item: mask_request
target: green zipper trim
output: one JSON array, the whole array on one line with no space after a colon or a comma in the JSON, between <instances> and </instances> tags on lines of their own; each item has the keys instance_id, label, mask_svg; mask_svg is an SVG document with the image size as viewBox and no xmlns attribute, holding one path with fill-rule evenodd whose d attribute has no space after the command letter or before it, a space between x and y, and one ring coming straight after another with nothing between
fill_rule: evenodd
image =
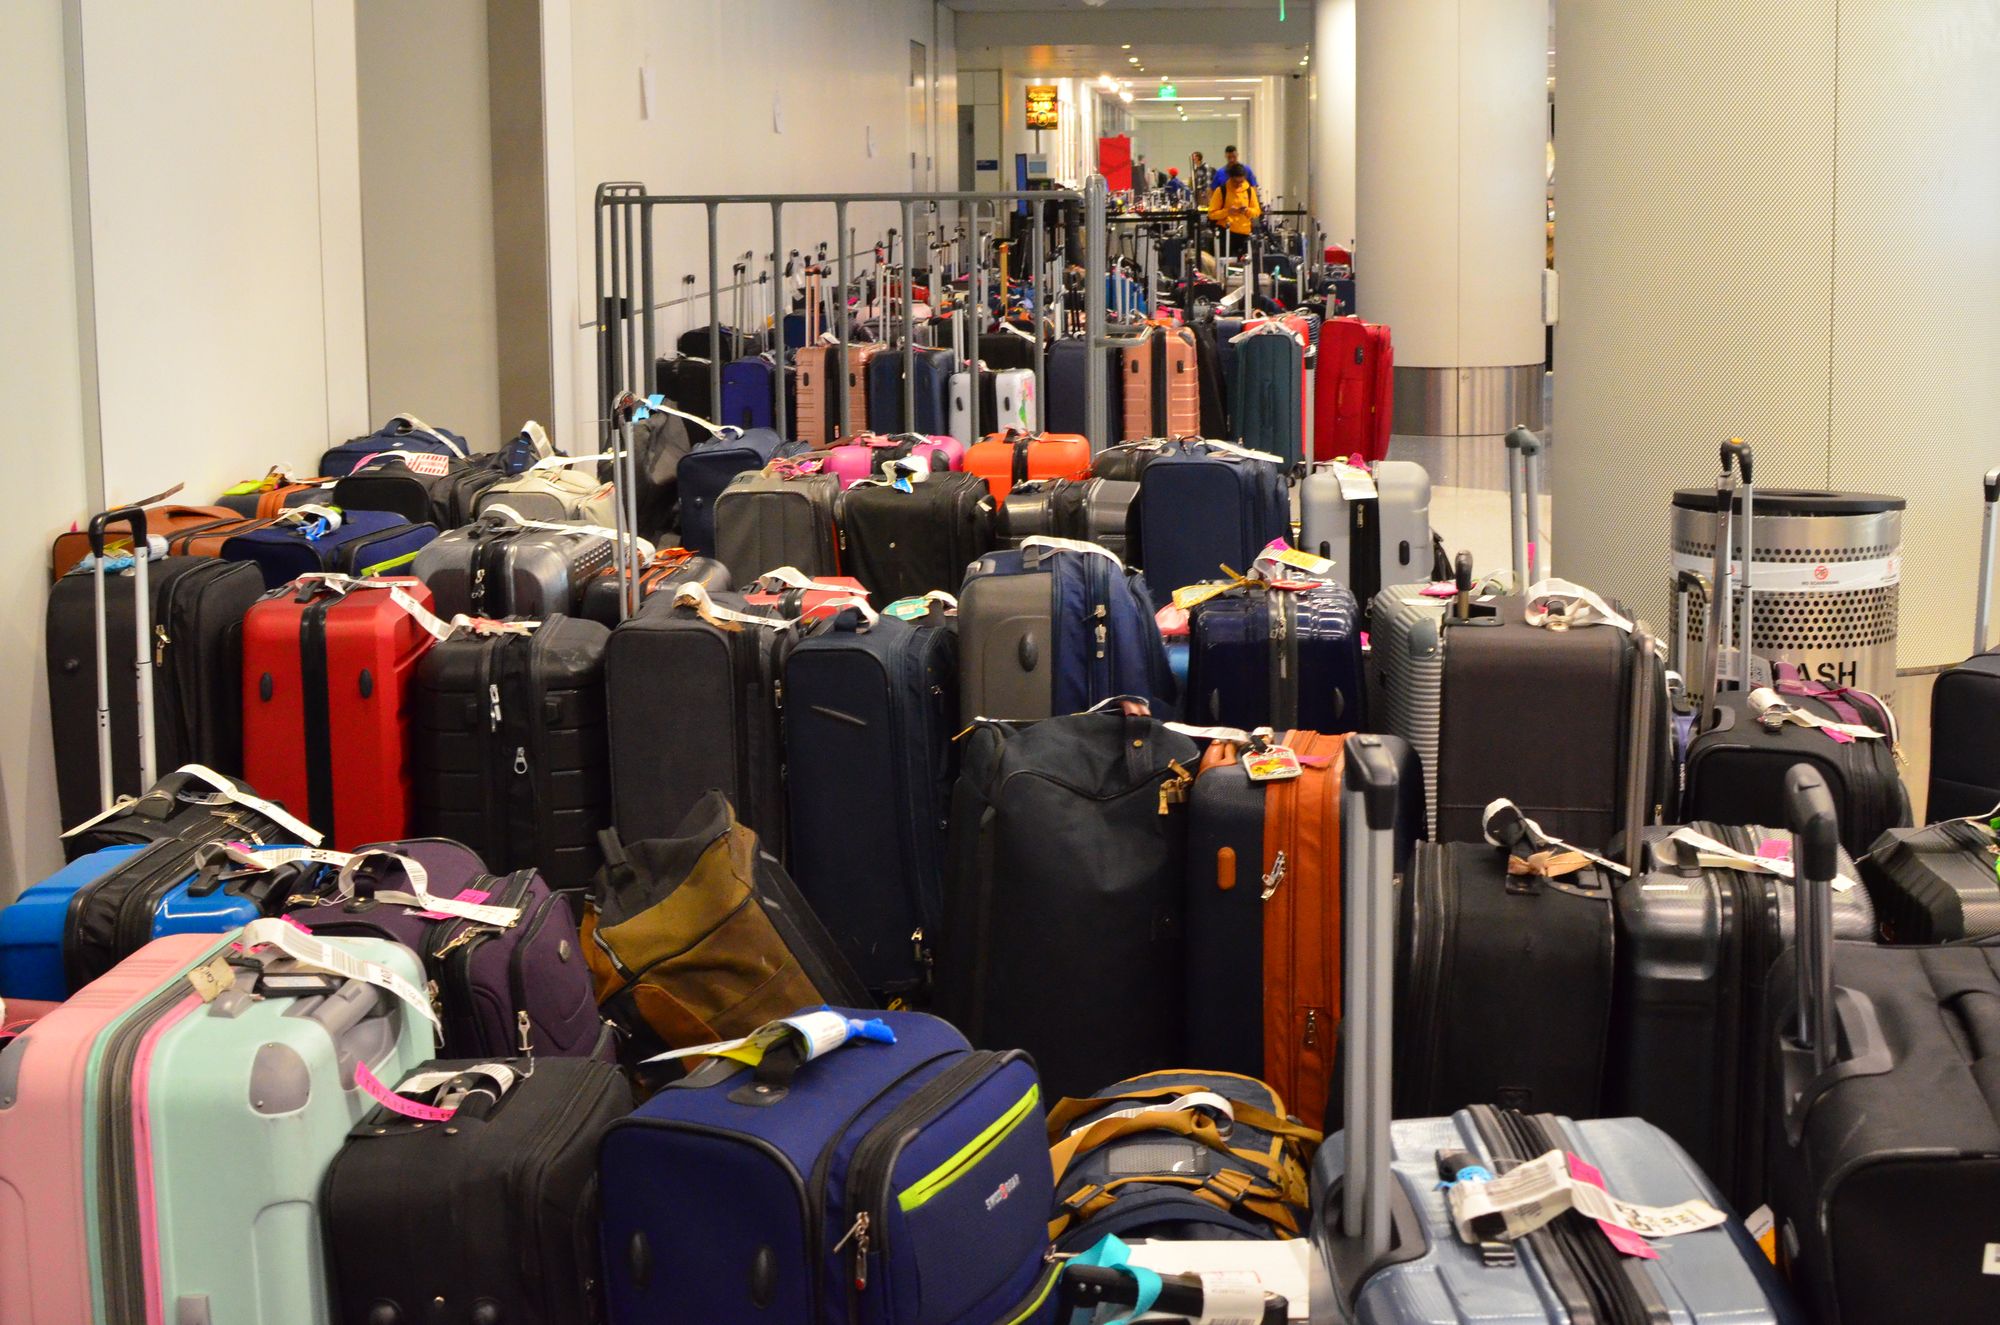
<instances>
[{"instance_id":1,"label":"green zipper trim","mask_svg":"<svg viewBox=\"0 0 2000 1325\"><path fill-rule=\"evenodd\" d=\"M359 574L363 577L378 576L386 572L413 562L418 554L415 550L404 555L371 565L363 568Z\"/></svg>"},{"instance_id":2,"label":"green zipper trim","mask_svg":"<svg viewBox=\"0 0 2000 1325\"><path fill-rule=\"evenodd\" d=\"M1017 1312L1000 1325L1020 1325L1036 1316L1061 1277L1063 1267L1058 1263L1043 1275L1039 1291Z\"/></svg>"},{"instance_id":3,"label":"green zipper trim","mask_svg":"<svg viewBox=\"0 0 2000 1325\"><path fill-rule=\"evenodd\" d=\"M897 1195L899 1207L906 1212L916 1209L947 1188L1000 1144L1027 1116L1039 1101L1039 1084L1032 1086L1017 1102L946 1161Z\"/></svg>"}]
</instances>

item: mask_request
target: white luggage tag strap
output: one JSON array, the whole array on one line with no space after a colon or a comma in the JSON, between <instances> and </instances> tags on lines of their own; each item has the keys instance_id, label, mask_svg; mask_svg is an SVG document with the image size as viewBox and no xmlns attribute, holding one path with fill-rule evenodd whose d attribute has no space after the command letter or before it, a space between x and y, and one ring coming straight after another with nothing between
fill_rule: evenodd
<instances>
[{"instance_id":1,"label":"white luggage tag strap","mask_svg":"<svg viewBox=\"0 0 2000 1325\"><path fill-rule=\"evenodd\" d=\"M1234 345L1254 336L1276 334L1282 334L1290 337L1304 350L1310 349L1309 340L1304 334L1293 329L1274 319L1262 319L1246 327L1230 339L1228 343Z\"/></svg>"},{"instance_id":2,"label":"white luggage tag strap","mask_svg":"<svg viewBox=\"0 0 2000 1325\"><path fill-rule=\"evenodd\" d=\"M1080 1121L1069 1129L1066 1135L1073 1135L1109 1121L1151 1115L1168 1114L1206 1110L1229 1122L1234 1122L1233 1103L1226 1097L1210 1091L1194 1091L1167 1101L1148 1101L1101 1115L1091 1115L1087 1121Z\"/></svg>"},{"instance_id":3,"label":"white luggage tag strap","mask_svg":"<svg viewBox=\"0 0 2000 1325\"><path fill-rule=\"evenodd\" d=\"M1284 457L1276 454L1252 449L1228 441L1216 439L1201 439L1210 450L1240 457L1246 459L1281 465L1286 463Z\"/></svg>"},{"instance_id":4,"label":"white luggage tag strap","mask_svg":"<svg viewBox=\"0 0 2000 1325\"><path fill-rule=\"evenodd\" d=\"M1760 687L1750 692L1749 703L1760 725L1772 730L1788 722L1804 727L1821 730L1839 744L1861 739L1881 740L1884 734L1862 724L1852 724L1829 720L1793 704L1768 687Z\"/></svg>"},{"instance_id":5,"label":"white luggage tag strap","mask_svg":"<svg viewBox=\"0 0 2000 1325\"><path fill-rule=\"evenodd\" d=\"M400 431L426 435L444 446L454 455L460 458L467 458L467 453L461 446L443 433L425 422L413 414L404 413L393 416L390 420L391 424L401 423L405 425Z\"/></svg>"},{"instance_id":6,"label":"white luggage tag strap","mask_svg":"<svg viewBox=\"0 0 2000 1325\"><path fill-rule=\"evenodd\" d=\"M823 582L812 579L794 566L786 565L765 571L756 580L757 587L768 592L776 592L771 586L805 590L815 590L841 594L852 595L855 591L851 585Z\"/></svg>"},{"instance_id":7,"label":"white luggage tag strap","mask_svg":"<svg viewBox=\"0 0 2000 1325\"><path fill-rule=\"evenodd\" d=\"M400 974L379 964L355 956L284 919L267 917L254 920L244 927L237 940L245 951L267 946L275 948L302 965L347 979L364 981L389 992L425 1017L435 1029L441 1029L441 1020L427 997Z\"/></svg>"},{"instance_id":8,"label":"white luggage tag strap","mask_svg":"<svg viewBox=\"0 0 2000 1325\"><path fill-rule=\"evenodd\" d=\"M529 441L531 450L541 459L557 458L556 449L545 428L536 420L530 419L524 422L517 436L524 437Z\"/></svg>"},{"instance_id":9,"label":"white luggage tag strap","mask_svg":"<svg viewBox=\"0 0 2000 1325\"><path fill-rule=\"evenodd\" d=\"M324 840L324 835L288 812L281 806L238 788L220 774L203 765L190 763L180 767L177 771L213 787L216 799L240 805L269 818L308 843L316 845ZM137 797L121 797L118 803L62 833L63 839L75 836L124 811L137 802Z\"/></svg>"},{"instance_id":10,"label":"white luggage tag strap","mask_svg":"<svg viewBox=\"0 0 2000 1325\"><path fill-rule=\"evenodd\" d=\"M1251 568L1252 576L1291 583L1319 582L1332 583L1336 567L1332 561L1292 547L1280 539L1274 541L1259 553ZM1303 572L1303 577L1288 575L1288 571Z\"/></svg>"},{"instance_id":11,"label":"white luggage tag strap","mask_svg":"<svg viewBox=\"0 0 2000 1325\"><path fill-rule=\"evenodd\" d=\"M315 848L271 847L248 852L233 846L224 848L225 857L245 867L245 872L264 872L285 864L310 863L335 867L339 872L334 896L323 900L329 903L344 902L354 897L353 876L362 862L372 859L387 859L401 866L409 881L411 892L379 891L373 894L375 900L470 921L499 929L509 929L520 920L521 909L433 896L428 890L428 872L416 859L382 849L371 849L353 853Z\"/></svg>"},{"instance_id":12,"label":"white luggage tag strap","mask_svg":"<svg viewBox=\"0 0 2000 1325\"><path fill-rule=\"evenodd\" d=\"M522 476L544 470L555 470L571 466L623 458L626 453L622 449L575 456L563 455L551 455L540 458L532 463L522 472Z\"/></svg>"},{"instance_id":13,"label":"white luggage tag strap","mask_svg":"<svg viewBox=\"0 0 2000 1325\"><path fill-rule=\"evenodd\" d=\"M436 1104L428 1104L412 1097L426 1094L460 1077L481 1076L494 1082L496 1097L504 1097L524 1075L506 1064L497 1062L484 1062L462 1068L433 1070L416 1073L404 1079L392 1090L382 1083L362 1064L356 1064L356 1083L379 1104L397 1114L421 1122L445 1122L454 1117L465 1092L454 1093Z\"/></svg>"},{"instance_id":14,"label":"white luggage tag strap","mask_svg":"<svg viewBox=\"0 0 2000 1325\"><path fill-rule=\"evenodd\" d=\"M925 481L931 473L928 457L920 458L912 456L891 460L884 463L883 472L890 486L905 492L913 491L913 485Z\"/></svg>"},{"instance_id":15,"label":"white luggage tag strap","mask_svg":"<svg viewBox=\"0 0 2000 1325\"><path fill-rule=\"evenodd\" d=\"M652 412L659 412L677 417L703 428L718 440L730 440L742 436L742 429L733 426L719 425L709 420L666 404L662 395L656 394L646 397L634 407L632 418L635 422L645 418Z\"/></svg>"},{"instance_id":16,"label":"white luggage tag strap","mask_svg":"<svg viewBox=\"0 0 2000 1325\"><path fill-rule=\"evenodd\" d=\"M1607 601L1590 589L1563 579L1549 578L1531 586L1528 592L1525 619L1527 625L1556 630L1599 624L1609 625L1629 634L1634 628L1633 622L1611 608Z\"/></svg>"},{"instance_id":17,"label":"white luggage tag strap","mask_svg":"<svg viewBox=\"0 0 2000 1325\"><path fill-rule=\"evenodd\" d=\"M452 636L457 618L452 622L445 621L429 610L402 586L413 581L376 578L360 578L333 572L313 572L298 576L294 583L307 582L322 584L344 595L357 590L384 592L402 610L437 641L442 642Z\"/></svg>"},{"instance_id":18,"label":"white luggage tag strap","mask_svg":"<svg viewBox=\"0 0 2000 1325\"><path fill-rule=\"evenodd\" d=\"M784 630L796 624L796 618L769 617L746 613L715 603L705 586L698 581L690 580L673 587L671 601L674 606L692 606L704 620L720 629L731 630L741 624L776 630Z\"/></svg>"},{"instance_id":19,"label":"white luggage tag strap","mask_svg":"<svg viewBox=\"0 0 2000 1325\"><path fill-rule=\"evenodd\" d=\"M799 1049L803 1061L812 1061L852 1041L894 1044L894 1030L878 1018L865 1021L848 1018L827 1007L769 1022L740 1038L662 1052L644 1061L649 1064L692 1057L716 1057L730 1059L753 1067L759 1064L772 1048L790 1039Z\"/></svg>"},{"instance_id":20,"label":"white luggage tag strap","mask_svg":"<svg viewBox=\"0 0 2000 1325\"><path fill-rule=\"evenodd\" d=\"M284 509L271 519L275 525L293 525L303 527L315 520L323 521L325 525L324 533L331 533L339 529L344 522L344 514L339 507L315 503L310 503Z\"/></svg>"},{"instance_id":21,"label":"white luggage tag strap","mask_svg":"<svg viewBox=\"0 0 2000 1325\"><path fill-rule=\"evenodd\" d=\"M1623 877L1630 877L1630 870L1626 866L1549 834L1534 820L1525 815L1511 799L1502 797L1490 802L1481 813L1483 839L1494 847L1505 849L1506 845L1495 836L1491 824L1503 810L1511 810L1520 820L1526 840L1541 851L1571 853ZM1512 862L1520 858L1510 856L1510 873L1516 872ZM1534 873L1531 868L1524 872Z\"/></svg>"},{"instance_id":22,"label":"white luggage tag strap","mask_svg":"<svg viewBox=\"0 0 2000 1325\"><path fill-rule=\"evenodd\" d=\"M450 458L433 453L398 450L386 450L370 454L356 464L352 472L358 473L379 462L392 460L401 462L411 472L436 477L450 473Z\"/></svg>"},{"instance_id":23,"label":"white luggage tag strap","mask_svg":"<svg viewBox=\"0 0 2000 1325\"><path fill-rule=\"evenodd\" d=\"M629 541L638 549L642 560L650 560L655 554L656 550L651 542L637 536L601 526L530 519L505 503L493 503L480 510L480 517L497 516L509 520L523 528L587 537L596 537L616 544Z\"/></svg>"},{"instance_id":24,"label":"white luggage tag strap","mask_svg":"<svg viewBox=\"0 0 2000 1325\"><path fill-rule=\"evenodd\" d=\"M1355 466L1342 459L1334 459L1323 468L1331 471L1337 482L1344 500L1351 502L1378 499L1379 491L1375 476L1365 468Z\"/></svg>"},{"instance_id":25,"label":"white luggage tag strap","mask_svg":"<svg viewBox=\"0 0 2000 1325\"><path fill-rule=\"evenodd\" d=\"M1472 1245L1491 1240L1513 1241L1540 1228L1570 1209L1620 1230L1646 1238L1658 1238L1699 1231L1725 1223L1728 1216L1712 1205L1696 1198L1668 1207L1643 1206L1618 1199L1589 1177L1596 1176L1593 1169L1580 1176L1572 1172L1572 1162L1563 1150L1552 1150L1490 1180L1457 1181L1447 1188L1448 1203L1459 1237Z\"/></svg>"},{"instance_id":26,"label":"white luggage tag strap","mask_svg":"<svg viewBox=\"0 0 2000 1325\"><path fill-rule=\"evenodd\" d=\"M1125 565L1118 556L1103 546L1086 541L1049 535L1033 535L1023 540L1020 546L1024 550L1031 548L1045 548L1056 551L1064 551L1104 557L1123 570Z\"/></svg>"}]
</instances>

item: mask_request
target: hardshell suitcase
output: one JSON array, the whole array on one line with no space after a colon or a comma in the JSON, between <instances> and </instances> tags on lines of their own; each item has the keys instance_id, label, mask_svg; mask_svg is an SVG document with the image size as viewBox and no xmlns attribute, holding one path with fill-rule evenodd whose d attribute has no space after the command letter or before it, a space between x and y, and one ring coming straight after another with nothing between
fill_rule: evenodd
<instances>
[{"instance_id":1,"label":"hardshell suitcase","mask_svg":"<svg viewBox=\"0 0 2000 1325\"><path fill-rule=\"evenodd\" d=\"M978 1045L1019 1044L1031 1054L1051 1092L1083 1095L1105 1082L1186 1059L1184 1013L1186 796L1198 755L1192 741L1153 719L1111 711L1061 715L1025 726L981 720L962 743L960 779L953 793L945 907L938 966L940 1009Z\"/></svg>"},{"instance_id":2,"label":"hardshell suitcase","mask_svg":"<svg viewBox=\"0 0 2000 1325\"><path fill-rule=\"evenodd\" d=\"M1223 577L1223 566L1244 572L1271 542L1288 538L1290 510L1286 472L1275 458L1246 452L1223 443L1193 441L1166 446L1143 470L1138 503L1142 543L1141 564L1145 565L1156 608L1171 602L1175 589Z\"/></svg>"},{"instance_id":3,"label":"hardshell suitcase","mask_svg":"<svg viewBox=\"0 0 2000 1325\"><path fill-rule=\"evenodd\" d=\"M369 457L387 451L400 451L449 457L464 460L472 453L463 438L447 429L435 428L413 415L401 414L392 417L383 427L372 433L338 445L324 452L319 461L318 474L334 478L344 477Z\"/></svg>"},{"instance_id":4,"label":"hardshell suitcase","mask_svg":"<svg viewBox=\"0 0 2000 1325\"><path fill-rule=\"evenodd\" d=\"M996 503L1004 502L1013 483L1031 479L1086 478L1092 473L1089 443L1080 435L1009 433L990 436L967 450L964 469L985 479Z\"/></svg>"},{"instance_id":5,"label":"hardshell suitcase","mask_svg":"<svg viewBox=\"0 0 2000 1325\"><path fill-rule=\"evenodd\" d=\"M427 610L432 596L419 579L387 579L347 582L310 581L266 596L252 607L244 622L245 778L270 798L295 807L337 847L407 836L412 797L408 733L410 692L416 669L435 637L389 592L393 588Z\"/></svg>"},{"instance_id":6,"label":"hardshell suitcase","mask_svg":"<svg viewBox=\"0 0 2000 1325\"><path fill-rule=\"evenodd\" d=\"M1091 478L1079 480L1065 479L1033 480L1013 485L1006 499L996 508L995 543L999 548L1018 548L1026 538L1037 535L1051 535L1099 544L1130 565L1134 549L1131 512L1138 495L1138 483L1114 479Z\"/></svg>"},{"instance_id":7,"label":"hardshell suitcase","mask_svg":"<svg viewBox=\"0 0 2000 1325\"><path fill-rule=\"evenodd\" d=\"M783 1045L756 1070L718 1058L612 1126L604 1138L600 1173L608 1316L613 1325L669 1320L734 1321L759 1318L813 1325L860 1319L883 1325L981 1325L1048 1320L1056 1270L1046 1262L1051 1180L1035 1065L1019 1051L975 1052L952 1026L921 1013L879 1013L894 1043L848 1043L799 1064L799 1051ZM870 1017L834 1008L818 1017Z\"/></svg>"},{"instance_id":8,"label":"hardshell suitcase","mask_svg":"<svg viewBox=\"0 0 2000 1325\"><path fill-rule=\"evenodd\" d=\"M994 420L990 428L983 428L981 432L1019 430L1033 434L1039 427L1039 413L1035 377L1031 368L997 370L993 375Z\"/></svg>"},{"instance_id":9,"label":"hardshell suitcase","mask_svg":"<svg viewBox=\"0 0 2000 1325\"><path fill-rule=\"evenodd\" d=\"M1988 650L1993 555L1996 542L1996 517L2000 517L2000 467L1983 476L1982 538L1972 657L1937 676L1932 692L1930 772L1926 805L1927 822L1935 823L1961 816L1982 815L2000 803L2000 713L2000 654Z\"/></svg>"},{"instance_id":10,"label":"hardshell suitcase","mask_svg":"<svg viewBox=\"0 0 2000 1325\"><path fill-rule=\"evenodd\" d=\"M364 577L403 574L425 546L437 537L437 529L428 524L412 524L397 514L377 511L338 512L325 507L301 506L281 513L272 524L235 534L224 542L218 555L224 560L253 562L262 572L266 587L274 589L308 573L333 573Z\"/></svg>"},{"instance_id":11,"label":"hardshell suitcase","mask_svg":"<svg viewBox=\"0 0 2000 1325\"><path fill-rule=\"evenodd\" d=\"M409 570L431 590L438 613L448 617L464 614L487 618L518 617L537 618L576 613L589 583L614 569L615 531L582 525L560 528L522 526L501 510L490 510L477 521L436 539L419 554ZM641 558L651 555L649 544L640 543Z\"/></svg>"},{"instance_id":12,"label":"hardshell suitcase","mask_svg":"<svg viewBox=\"0 0 2000 1325\"><path fill-rule=\"evenodd\" d=\"M1243 728L1300 728L1329 735L1367 728L1363 672L1361 615L1353 594L1342 584L1290 588L1282 581L1244 586L1204 600L1190 610L1190 665L1182 712L1188 721L1204 725Z\"/></svg>"},{"instance_id":13,"label":"hardshell suitcase","mask_svg":"<svg viewBox=\"0 0 2000 1325\"><path fill-rule=\"evenodd\" d=\"M1140 344L1124 347L1121 353L1121 376L1123 401L1121 438L1125 440L1196 435L1200 432L1200 399L1194 335L1188 328L1154 327Z\"/></svg>"},{"instance_id":14,"label":"hardshell suitcase","mask_svg":"<svg viewBox=\"0 0 2000 1325\"><path fill-rule=\"evenodd\" d=\"M659 548L650 560L641 566L636 591L640 601L663 587L693 581L711 593L731 588L735 582L732 573L721 561L696 555L682 547ZM619 623L619 583L616 565L606 565L585 581L579 615L609 628Z\"/></svg>"},{"instance_id":15,"label":"hardshell suitcase","mask_svg":"<svg viewBox=\"0 0 2000 1325\"><path fill-rule=\"evenodd\" d=\"M2000 857L2000 840L1983 813L1973 817L1935 822L1921 829L1891 829L1877 838L1861 863L1868 890L1881 916L1883 938L1890 943L1933 944L2000 934L2000 877L1994 864Z\"/></svg>"},{"instance_id":16,"label":"hardshell suitcase","mask_svg":"<svg viewBox=\"0 0 2000 1325\"><path fill-rule=\"evenodd\" d=\"M1430 520L1431 485L1427 472L1416 462L1383 460L1368 469L1357 469L1338 462L1312 468L1301 485L1302 549L1334 562L1334 577L1351 587L1362 604L1369 604L1384 587L1406 584L1428 584L1436 571Z\"/></svg>"},{"instance_id":17,"label":"hardshell suitcase","mask_svg":"<svg viewBox=\"0 0 2000 1325\"><path fill-rule=\"evenodd\" d=\"M993 548L993 500L985 482L973 473L941 472L925 475L918 482L874 480L855 486L841 496L840 539L843 566L866 587L873 601L884 603L937 590L957 594L968 566Z\"/></svg>"},{"instance_id":18,"label":"hardshell suitcase","mask_svg":"<svg viewBox=\"0 0 2000 1325\"><path fill-rule=\"evenodd\" d=\"M829 374L837 362L832 348L823 344L802 346L793 352L793 417L788 436L815 448L830 445L835 433L837 401Z\"/></svg>"},{"instance_id":19,"label":"hardshell suitcase","mask_svg":"<svg viewBox=\"0 0 2000 1325\"><path fill-rule=\"evenodd\" d=\"M1689 1322L1796 1322L1799 1318L1772 1266L1699 1169L1673 1141L1639 1118L1583 1122L1480 1104L1447 1117L1394 1123L1390 1102L1394 865L1399 776L1394 737L1357 736L1347 742L1342 798L1343 964L1346 998L1341 1089L1350 1126L1321 1146L1312 1170L1313 1241L1338 1318L1375 1325L1406 1322L1671 1320ZM1512 1242L1467 1243L1456 1230L1447 1189L1453 1184L1501 1174L1554 1150L1572 1158L1565 1168L1625 1200L1668 1206L1691 1200L1712 1208L1721 1222L1647 1243L1647 1258L1626 1255L1579 1211L1568 1209Z\"/></svg>"},{"instance_id":20,"label":"hardshell suitcase","mask_svg":"<svg viewBox=\"0 0 2000 1325\"><path fill-rule=\"evenodd\" d=\"M679 525L682 545L703 556L715 556L729 564L729 559L717 552L714 507L723 492L738 475L761 469L771 461L782 441L776 432L757 430L736 435L720 436L697 443L681 460L678 467Z\"/></svg>"},{"instance_id":21,"label":"hardshell suitcase","mask_svg":"<svg viewBox=\"0 0 2000 1325\"><path fill-rule=\"evenodd\" d=\"M868 391L869 365L873 358L887 349L884 345L865 343L850 343L847 350L846 371L848 390L846 413L840 432L845 437L856 437L868 431L869 403Z\"/></svg>"},{"instance_id":22,"label":"hardshell suitcase","mask_svg":"<svg viewBox=\"0 0 2000 1325\"><path fill-rule=\"evenodd\" d=\"M784 673L789 712L785 727L790 871L806 899L825 921L855 970L870 990L905 994L925 983L928 945L939 930L945 826L954 768L953 737L957 731L957 632L885 616L871 623L848 609L799 643L786 660Z\"/></svg>"},{"instance_id":23,"label":"hardshell suitcase","mask_svg":"<svg viewBox=\"0 0 2000 1325\"><path fill-rule=\"evenodd\" d=\"M1234 337L1237 369L1232 386L1230 416L1234 438L1249 448L1276 454L1290 465L1303 460L1302 431L1304 425L1305 337L1282 322L1262 319Z\"/></svg>"},{"instance_id":24,"label":"hardshell suitcase","mask_svg":"<svg viewBox=\"0 0 2000 1325\"><path fill-rule=\"evenodd\" d=\"M356 1123L328 1172L323 1199L336 1321L351 1325L422 1321L442 1304L471 1304L468 1321L489 1310L497 1320L533 1321L540 1325L594 1325L601 1320L601 1263L597 1235L598 1145L610 1125L630 1112L633 1092L619 1070L602 1062L562 1058L429 1061L401 1081L384 1081L401 1098L433 1110L449 1110L449 1126L381 1104ZM432 1236L440 1229L451 1230L450 1254L441 1256Z\"/></svg>"},{"instance_id":25,"label":"hardshell suitcase","mask_svg":"<svg viewBox=\"0 0 2000 1325\"><path fill-rule=\"evenodd\" d=\"M596 835L612 821L603 665L608 629L596 622L556 615L527 632L505 623L461 632L429 649L418 667L412 704L412 760L415 776L414 832L463 842L497 871L539 867L557 889L584 889L601 861Z\"/></svg>"},{"instance_id":26,"label":"hardshell suitcase","mask_svg":"<svg viewBox=\"0 0 2000 1325\"><path fill-rule=\"evenodd\" d=\"M791 566L809 576L837 573L841 570L836 518L840 481L830 474L769 469L738 474L715 501L715 557L740 575L751 579L778 567Z\"/></svg>"},{"instance_id":27,"label":"hardshell suitcase","mask_svg":"<svg viewBox=\"0 0 2000 1325\"><path fill-rule=\"evenodd\" d=\"M1438 742L1442 689L1444 619L1449 608L1449 600L1428 596L1415 585L1387 587L1375 596L1369 609L1370 649L1366 657L1368 702L1375 725L1413 747L1423 771L1428 816L1418 835L1427 838L1436 837Z\"/></svg>"}]
</instances>

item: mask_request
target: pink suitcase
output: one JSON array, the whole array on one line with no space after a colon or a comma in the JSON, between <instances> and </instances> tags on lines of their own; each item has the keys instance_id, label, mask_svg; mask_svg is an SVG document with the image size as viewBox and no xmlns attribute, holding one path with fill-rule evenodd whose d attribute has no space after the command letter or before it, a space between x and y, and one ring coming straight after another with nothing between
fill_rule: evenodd
<instances>
[{"instance_id":1,"label":"pink suitcase","mask_svg":"<svg viewBox=\"0 0 2000 1325\"><path fill-rule=\"evenodd\" d=\"M835 474L844 490L859 481L877 476L882 450L907 446L910 457L930 460L932 470L957 470L962 468L964 448L955 438L937 436L861 434L849 443L828 449L818 457L825 462L823 472Z\"/></svg>"},{"instance_id":2,"label":"pink suitcase","mask_svg":"<svg viewBox=\"0 0 2000 1325\"><path fill-rule=\"evenodd\" d=\"M175 935L155 940L37 1021L8 1048L8 1070L0 1072L0 1267L0 1320L12 1325L52 1325L94 1320L90 1249L92 1225L85 1189L85 1144L91 1058L99 1040L131 1012L155 999L194 998L193 990L179 977L224 947L217 935Z\"/></svg>"}]
</instances>

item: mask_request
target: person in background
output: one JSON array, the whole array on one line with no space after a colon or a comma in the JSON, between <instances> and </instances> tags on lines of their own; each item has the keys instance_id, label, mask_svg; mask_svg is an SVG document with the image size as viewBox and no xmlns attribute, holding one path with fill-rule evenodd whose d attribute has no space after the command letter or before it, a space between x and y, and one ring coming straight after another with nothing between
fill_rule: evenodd
<instances>
[{"instance_id":1,"label":"person in background","mask_svg":"<svg viewBox=\"0 0 2000 1325\"><path fill-rule=\"evenodd\" d=\"M1166 173L1164 187L1169 205L1180 206L1188 199L1188 187L1179 177L1178 167L1169 167Z\"/></svg>"},{"instance_id":2,"label":"person in background","mask_svg":"<svg viewBox=\"0 0 2000 1325\"><path fill-rule=\"evenodd\" d=\"M1261 205L1256 187L1248 178L1247 169L1238 161L1228 165L1210 196L1208 207L1209 219L1221 229L1224 251L1234 257L1248 253L1249 236L1255 223L1261 215Z\"/></svg>"},{"instance_id":3,"label":"person in background","mask_svg":"<svg viewBox=\"0 0 2000 1325\"><path fill-rule=\"evenodd\" d=\"M1214 183L1214 172L1206 163L1202 152L1196 150L1190 156L1191 176L1190 182L1196 201L1208 199Z\"/></svg>"},{"instance_id":4,"label":"person in background","mask_svg":"<svg viewBox=\"0 0 2000 1325\"><path fill-rule=\"evenodd\" d=\"M1237 146L1228 144L1225 148L1226 163L1224 169L1241 165L1245 175L1251 188L1255 189L1259 187L1257 178L1252 170L1244 163L1240 161Z\"/></svg>"}]
</instances>

